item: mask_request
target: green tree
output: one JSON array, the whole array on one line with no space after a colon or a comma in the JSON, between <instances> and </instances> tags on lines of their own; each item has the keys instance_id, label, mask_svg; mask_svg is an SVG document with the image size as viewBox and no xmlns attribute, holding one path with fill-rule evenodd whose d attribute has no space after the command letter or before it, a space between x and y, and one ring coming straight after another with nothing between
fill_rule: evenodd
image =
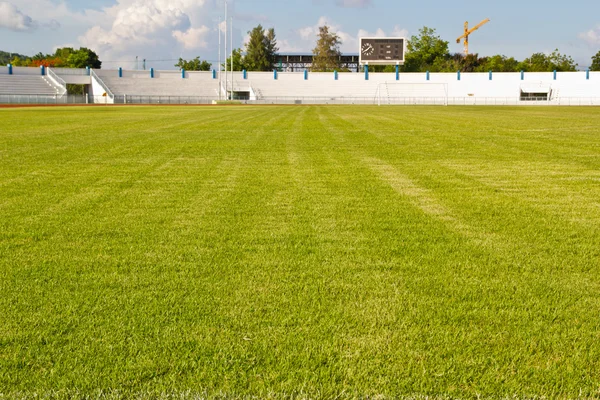
<instances>
[{"instance_id":1,"label":"green tree","mask_svg":"<svg viewBox=\"0 0 600 400\"><path fill-rule=\"evenodd\" d=\"M75 51L72 49L67 48L63 55L59 57L65 59L66 67L71 68L84 68L89 67L95 69L100 69L102 63L99 59L98 55L93 51L87 48L83 47ZM55 53L55 56L59 56L59 51L62 49L58 49ZM70 52L67 50L71 50Z\"/></svg>"},{"instance_id":2,"label":"green tree","mask_svg":"<svg viewBox=\"0 0 600 400\"><path fill-rule=\"evenodd\" d=\"M463 54L459 53L454 53L456 54L451 54L441 57L436 58L433 63L425 68L431 72L451 72L462 71L470 67L469 66Z\"/></svg>"},{"instance_id":3,"label":"green tree","mask_svg":"<svg viewBox=\"0 0 600 400\"><path fill-rule=\"evenodd\" d=\"M330 27L324 26L319 28L319 32L316 46L313 50L313 58L312 71L322 72L338 70L340 69L340 58L341 54L340 47L342 43L340 37L335 33L330 31Z\"/></svg>"},{"instance_id":4,"label":"green tree","mask_svg":"<svg viewBox=\"0 0 600 400\"><path fill-rule=\"evenodd\" d=\"M273 69L275 61L276 52L278 51L274 29L272 28L267 31L259 24L249 32L249 41L245 44L246 50L246 55L243 59L244 66L249 70L254 71L269 71ZM235 67L235 58L234 60L234 69Z\"/></svg>"},{"instance_id":5,"label":"green tree","mask_svg":"<svg viewBox=\"0 0 600 400\"><path fill-rule=\"evenodd\" d=\"M405 64L403 70L409 72L422 72L428 70L433 70L437 59L438 68L444 60L450 59L448 41L443 40L437 35L435 30L425 26L419 30L419 35L413 35L407 44L407 52L405 58Z\"/></svg>"},{"instance_id":6,"label":"green tree","mask_svg":"<svg viewBox=\"0 0 600 400\"><path fill-rule=\"evenodd\" d=\"M174 65L186 71L211 71L211 64L205 60L201 60L199 56L189 61L179 57L178 63Z\"/></svg>"},{"instance_id":7,"label":"green tree","mask_svg":"<svg viewBox=\"0 0 600 400\"><path fill-rule=\"evenodd\" d=\"M482 58L478 66L474 71L481 72L493 71L496 72L515 72L519 71L519 62L515 58L502 55L493 55L495 56L486 57Z\"/></svg>"},{"instance_id":8,"label":"green tree","mask_svg":"<svg viewBox=\"0 0 600 400\"><path fill-rule=\"evenodd\" d=\"M600 71L600 50L597 54L592 57L592 64L590 68L590 70L595 71Z\"/></svg>"},{"instance_id":9,"label":"green tree","mask_svg":"<svg viewBox=\"0 0 600 400\"><path fill-rule=\"evenodd\" d=\"M233 71L241 71L247 69L246 67L245 60L242 54L242 50L240 49L234 49L232 53L233 53ZM231 55L226 61L228 69L231 69Z\"/></svg>"},{"instance_id":10,"label":"green tree","mask_svg":"<svg viewBox=\"0 0 600 400\"><path fill-rule=\"evenodd\" d=\"M550 72L555 70L558 71L576 71L577 65L570 56L560 54L557 49L549 55L542 53L535 53L530 57L526 59L518 65L518 69L530 72Z\"/></svg>"},{"instance_id":11,"label":"green tree","mask_svg":"<svg viewBox=\"0 0 600 400\"><path fill-rule=\"evenodd\" d=\"M276 55L279 49L277 46L277 42L274 28L270 28L267 32L265 36L265 45L267 56L271 64L269 70L271 70L274 68L276 61Z\"/></svg>"},{"instance_id":12,"label":"green tree","mask_svg":"<svg viewBox=\"0 0 600 400\"><path fill-rule=\"evenodd\" d=\"M13 58L10 62L11 65L16 66L29 66L31 59L25 56L13 56Z\"/></svg>"},{"instance_id":13,"label":"green tree","mask_svg":"<svg viewBox=\"0 0 600 400\"><path fill-rule=\"evenodd\" d=\"M12 59L13 59L17 57L20 59L25 59L29 58L27 56L16 53L11 53L3 51L0 51L0 65L4 66L10 63L11 63Z\"/></svg>"}]
</instances>

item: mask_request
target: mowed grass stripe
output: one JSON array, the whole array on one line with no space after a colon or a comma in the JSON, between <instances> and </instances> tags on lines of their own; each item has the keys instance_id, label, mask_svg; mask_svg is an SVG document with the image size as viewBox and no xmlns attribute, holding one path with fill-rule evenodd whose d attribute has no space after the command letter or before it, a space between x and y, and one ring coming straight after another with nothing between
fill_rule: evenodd
<instances>
[{"instance_id":1,"label":"mowed grass stripe","mask_svg":"<svg viewBox=\"0 0 600 400\"><path fill-rule=\"evenodd\" d=\"M328 397L443 395L458 397L491 396L597 396L598 364L598 231L595 227L598 188L593 174L599 141L588 128L600 119L597 109L373 107L140 107L42 111L30 134L18 135L23 114L35 123L32 110L1 110L11 123L0 135L3 162L0 173L0 210L4 216L0 241L0 308L0 393L41 393L58 388L66 394L97 394L100 389L119 389L122 397L184 392L192 394L273 397L293 396ZM82 134L81 121L91 120L88 131ZM573 131L567 135L564 126L569 120Z\"/></svg>"},{"instance_id":2,"label":"mowed grass stripe","mask_svg":"<svg viewBox=\"0 0 600 400\"><path fill-rule=\"evenodd\" d=\"M527 230L522 236L510 237L509 234L518 233L513 225L506 229L507 234L499 237L508 240L508 253L506 246L502 248L502 242L496 243L497 253L492 247L493 256L497 261L490 265L491 269L480 271L496 279L499 273L498 268L505 264L504 268L511 267L517 273L522 273L524 267L515 262L527 260L529 266L535 268L530 276L533 280L528 285L539 285L528 296L534 295L528 303L532 302L538 306L552 308L551 301L546 293L561 292L565 289L573 294L583 294L593 288L597 287L597 280L593 280L591 287L586 283L585 288L577 287L571 282L562 281L556 282L556 269L591 272L597 270L598 262L596 252L598 236L595 230L589 231L585 225L581 230L589 239L576 236L581 248L586 249L583 254L569 246L569 239L562 236L553 238L549 241L547 236L542 238L539 232L540 226L532 223L532 219L539 219L544 221L547 217L528 208L529 204L523 202L515 207L518 213L513 220L521 230ZM429 189L417 187L411 180L402 177L396 172L390 169L390 166L376 162L375 168L392 187L396 187L400 193L417 200L417 205L427 214L440 216L447 221L448 217L440 203L425 194ZM498 230L498 224L503 222L497 216L505 217L516 210L506 209L500 211L487 208L487 212L493 217L488 229L493 232ZM421 175L426 171L433 171L429 175L440 177L442 181L447 178L444 174L437 171L435 163L413 168L406 163L401 163L403 170L410 170L419 169ZM571 312L572 304L568 301L558 306L553 310L561 310L562 317L578 321ZM451 193L454 182L441 188L440 182L432 182L426 178L427 187L435 188L438 193ZM351 132L362 136L365 132L358 130L354 126L343 123L344 127L337 132ZM510 286L515 274L509 271L509 276L502 277L497 283ZM451 208L470 210L468 205L458 203ZM398 158L397 154L403 151L395 147L386 149ZM482 187L469 188L465 193L479 193ZM562 222L555 219L552 227L547 227L549 233L553 233L554 225ZM530 238L538 236L535 244L538 248L533 247ZM573 277L573 281L580 281L582 277L579 273ZM512 253L521 253L519 257L515 260ZM373 167L372 159L367 159L369 167ZM471 222L472 226L478 226L480 221ZM572 226L566 226L567 232L571 231ZM340 125L340 119L331 126ZM485 209L488 200L481 203ZM547 265L549 255L552 263ZM543 255L543 261L536 260ZM488 195L493 198L493 194L488 191ZM458 227L463 226L463 222L459 222ZM545 311L541 310L540 315L544 315ZM449 195L443 200L451 199ZM485 211L477 213L485 215ZM545 278L539 274L547 274ZM514 198L507 203L514 202ZM525 291L532 291L526 287ZM563 343L554 343L559 346Z\"/></svg>"}]
</instances>

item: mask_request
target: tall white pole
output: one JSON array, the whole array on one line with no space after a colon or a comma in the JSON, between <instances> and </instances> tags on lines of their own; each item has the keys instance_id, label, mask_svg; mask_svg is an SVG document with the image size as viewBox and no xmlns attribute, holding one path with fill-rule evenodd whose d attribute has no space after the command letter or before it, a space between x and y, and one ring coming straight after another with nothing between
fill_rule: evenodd
<instances>
[{"instance_id":1,"label":"tall white pole","mask_svg":"<svg viewBox=\"0 0 600 400\"><path fill-rule=\"evenodd\" d=\"M230 18L231 22L231 29L230 33L231 47L231 88L232 95L231 93L231 98L233 101L233 91L234 89L233 84L234 80L233 65L233 16Z\"/></svg>"},{"instance_id":2,"label":"tall white pole","mask_svg":"<svg viewBox=\"0 0 600 400\"><path fill-rule=\"evenodd\" d=\"M225 66L224 70L225 74L225 100L228 100L228 92L227 71L227 63L226 59L227 51L227 7L228 8L227 4L227 0L225 0L225 30L224 28L225 34L225 44L224 42L225 47L224 56L225 62Z\"/></svg>"},{"instance_id":3,"label":"tall white pole","mask_svg":"<svg viewBox=\"0 0 600 400\"><path fill-rule=\"evenodd\" d=\"M217 68L219 85L218 92L218 97L220 101L221 99L222 82L221 65L221 17L219 17L218 26L218 38L219 36L218 43L219 41L218 48L218 64Z\"/></svg>"}]
</instances>

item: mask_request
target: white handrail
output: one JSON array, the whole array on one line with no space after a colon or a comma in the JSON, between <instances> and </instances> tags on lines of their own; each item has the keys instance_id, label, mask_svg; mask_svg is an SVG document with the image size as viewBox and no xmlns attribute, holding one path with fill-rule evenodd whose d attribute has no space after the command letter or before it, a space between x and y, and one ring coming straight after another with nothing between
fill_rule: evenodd
<instances>
[{"instance_id":1,"label":"white handrail","mask_svg":"<svg viewBox=\"0 0 600 400\"><path fill-rule=\"evenodd\" d=\"M102 81L94 71L93 69L90 69L90 73L92 77L96 80L105 91L108 96L113 100L114 100L114 95L110 90L106 84Z\"/></svg>"},{"instance_id":2,"label":"white handrail","mask_svg":"<svg viewBox=\"0 0 600 400\"><path fill-rule=\"evenodd\" d=\"M47 68L48 76L49 78L54 81L55 84L61 88L61 93L59 93L60 97L64 96L67 92L66 82L61 78L57 75L54 72L50 67Z\"/></svg>"}]
</instances>

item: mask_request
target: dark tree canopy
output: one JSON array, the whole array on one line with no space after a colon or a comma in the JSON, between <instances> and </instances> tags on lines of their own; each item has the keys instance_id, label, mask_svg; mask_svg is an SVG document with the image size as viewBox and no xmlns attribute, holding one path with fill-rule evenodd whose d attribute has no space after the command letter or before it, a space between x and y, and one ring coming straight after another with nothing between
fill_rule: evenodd
<instances>
[{"instance_id":1,"label":"dark tree canopy","mask_svg":"<svg viewBox=\"0 0 600 400\"><path fill-rule=\"evenodd\" d=\"M595 71L600 71L600 51L598 51L598 53L592 57L592 63L590 69L590 70Z\"/></svg>"},{"instance_id":2,"label":"dark tree canopy","mask_svg":"<svg viewBox=\"0 0 600 400\"><path fill-rule=\"evenodd\" d=\"M0 65L6 65L10 63L15 58L23 59L27 59L28 57L24 55L16 53L11 53L3 51L0 51Z\"/></svg>"},{"instance_id":3,"label":"dark tree canopy","mask_svg":"<svg viewBox=\"0 0 600 400\"><path fill-rule=\"evenodd\" d=\"M407 44L407 53L405 57L405 64L403 70L408 72L433 71L438 71L443 69L449 58L449 52L448 41L444 41L437 35L435 30L425 26L419 30L419 34L411 37Z\"/></svg>"},{"instance_id":4,"label":"dark tree canopy","mask_svg":"<svg viewBox=\"0 0 600 400\"><path fill-rule=\"evenodd\" d=\"M319 30L318 38L316 46L313 50L313 59L312 70L322 72L338 70L340 69L340 58L341 54L340 47L342 43L340 37L335 33L331 31L330 27L326 26L321 26Z\"/></svg>"},{"instance_id":5,"label":"dark tree canopy","mask_svg":"<svg viewBox=\"0 0 600 400\"><path fill-rule=\"evenodd\" d=\"M246 54L243 60L243 64L248 70L255 71L268 71L272 70L275 64L275 56L278 50L276 38L274 29L272 28L267 31L260 24L249 32L250 37L248 43L245 44L246 50ZM234 56L234 69L235 67L235 54Z\"/></svg>"},{"instance_id":6,"label":"dark tree canopy","mask_svg":"<svg viewBox=\"0 0 600 400\"><path fill-rule=\"evenodd\" d=\"M246 66L245 59L242 53L242 49L234 49L232 53L233 53L233 71L240 71L249 69ZM227 67L230 71L231 67L232 69L231 56L226 60Z\"/></svg>"},{"instance_id":7,"label":"dark tree canopy","mask_svg":"<svg viewBox=\"0 0 600 400\"><path fill-rule=\"evenodd\" d=\"M21 66L38 67L40 66L62 68L83 68L88 67L96 69L100 69L102 64L97 54L93 51L84 47L76 50L70 47L59 48L52 54L43 54L41 52L30 58L15 56L10 62L16 66Z\"/></svg>"},{"instance_id":8,"label":"dark tree canopy","mask_svg":"<svg viewBox=\"0 0 600 400\"><path fill-rule=\"evenodd\" d=\"M559 53L557 49L549 55L542 53L535 53L531 56L520 63L518 69L530 72L550 72L555 70L558 71L576 71L577 65L571 57L560 53Z\"/></svg>"},{"instance_id":9,"label":"dark tree canopy","mask_svg":"<svg viewBox=\"0 0 600 400\"><path fill-rule=\"evenodd\" d=\"M211 71L211 64L205 60L201 60L199 56L189 61L179 57L178 63L174 65L186 71Z\"/></svg>"}]
</instances>

